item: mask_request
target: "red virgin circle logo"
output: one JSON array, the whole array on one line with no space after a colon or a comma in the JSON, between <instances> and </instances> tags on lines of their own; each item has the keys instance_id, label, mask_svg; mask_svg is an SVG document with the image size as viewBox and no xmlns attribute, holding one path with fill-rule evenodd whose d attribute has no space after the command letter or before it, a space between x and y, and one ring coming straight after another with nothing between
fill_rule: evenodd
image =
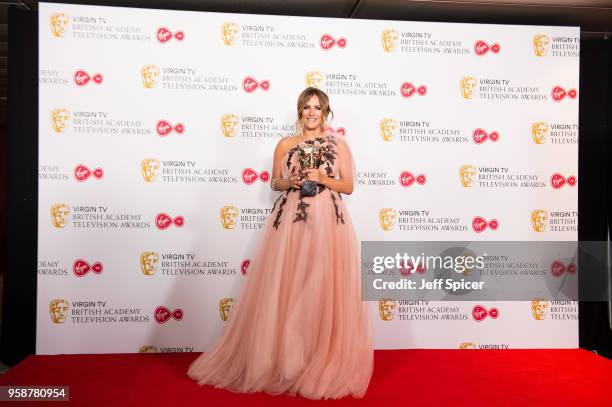
<instances>
[{"instance_id":1,"label":"red virgin circle logo","mask_svg":"<svg viewBox=\"0 0 612 407\"><path fill-rule=\"evenodd\" d=\"M483 320L488 316L489 316L493 319L497 319L499 315L499 311L497 308L493 307L491 309L487 310L484 306L480 305L477 305L473 307L472 313L473 319L479 322Z\"/></svg>"},{"instance_id":2,"label":"red virgin circle logo","mask_svg":"<svg viewBox=\"0 0 612 407\"><path fill-rule=\"evenodd\" d=\"M156 125L156 131L159 136L164 137L168 135L174 131L178 134L183 134L185 129L183 123L178 123L175 125L173 125L169 122L165 120L159 120Z\"/></svg>"},{"instance_id":3,"label":"red virgin circle logo","mask_svg":"<svg viewBox=\"0 0 612 407\"><path fill-rule=\"evenodd\" d=\"M400 183L403 187L407 187L411 186L415 182L420 185L424 185L426 182L426 176L423 174L414 175L409 171L403 171L400 175L399 179Z\"/></svg>"},{"instance_id":4,"label":"red virgin circle logo","mask_svg":"<svg viewBox=\"0 0 612 407\"><path fill-rule=\"evenodd\" d=\"M418 87L409 82L404 82L401 86L401 87L400 91L402 96L406 98L410 97L416 94L422 96L426 95L427 91L427 87L424 85L418 86Z\"/></svg>"},{"instance_id":5,"label":"red virgin circle logo","mask_svg":"<svg viewBox=\"0 0 612 407\"><path fill-rule=\"evenodd\" d=\"M576 177L572 175L566 178L562 175L559 173L555 173L551 176L550 180L551 186L555 189L559 189L565 185L566 184L570 186L570 187L574 187L577 183L577 179Z\"/></svg>"},{"instance_id":6,"label":"red virgin circle logo","mask_svg":"<svg viewBox=\"0 0 612 407\"><path fill-rule=\"evenodd\" d=\"M258 174L254 169L250 168L245 168L242 173L242 180L246 185L250 185L254 183L259 179L263 182L267 182L270 177L269 172L265 170Z\"/></svg>"},{"instance_id":7,"label":"red virgin circle logo","mask_svg":"<svg viewBox=\"0 0 612 407\"><path fill-rule=\"evenodd\" d=\"M492 230L497 230L499 226L498 220L494 219L488 221L482 217L478 216L477 216L473 219L472 223L472 227L473 229L476 233L480 233L484 231L488 228Z\"/></svg>"},{"instance_id":8,"label":"red virgin circle logo","mask_svg":"<svg viewBox=\"0 0 612 407\"><path fill-rule=\"evenodd\" d=\"M490 45L486 42L482 40L480 40L475 43L474 48L476 55L481 56L482 56L488 53L489 51L495 54L496 54L500 52L500 44L496 43Z\"/></svg>"},{"instance_id":9,"label":"red virgin circle logo","mask_svg":"<svg viewBox=\"0 0 612 407\"><path fill-rule=\"evenodd\" d=\"M478 128L474 130L473 135L473 139L476 144L480 144L485 142L488 138L489 139L493 142L497 142L499 138L499 133L496 131L492 131L488 133L484 130L480 128Z\"/></svg>"},{"instance_id":10,"label":"red virgin circle logo","mask_svg":"<svg viewBox=\"0 0 612 407\"><path fill-rule=\"evenodd\" d=\"M183 40L185 35L183 31L179 30L174 33L171 32L168 28L164 27L160 27L156 32L156 36L157 40L161 43L165 43L169 41L174 38L178 41L182 41Z\"/></svg>"},{"instance_id":11,"label":"red virgin circle logo","mask_svg":"<svg viewBox=\"0 0 612 407\"><path fill-rule=\"evenodd\" d=\"M559 86L554 86L551 92L552 99L557 102L563 100L566 96L570 99L575 99L577 96L577 90L572 88L566 91L563 87Z\"/></svg>"},{"instance_id":12,"label":"red virgin circle logo","mask_svg":"<svg viewBox=\"0 0 612 407\"><path fill-rule=\"evenodd\" d=\"M78 164L75 168L73 173L76 180L80 182L86 181L90 176L92 176L97 179L101 179L104 174L103 168L96 168L93 170L91 170L86 166L82 164Z\"/></svg>"},{"instance_id":13,"label":"red virgin circle logo","mask_svg":"<svg viewBox=\"0 0 612 407\"><path fill-rule=\"evenodd\" d=\"M321 35L320 42L321 49L328 50L332 48L336 45L340 48L345 48L347 44L347 40L343 37L338 38L338 40L335 40L332 36L328 34Z\"/></svg>"},{"instance_id":14,"label":"red virgin circle logo","mask_svg":"<svg viewBox=\"0 0 612 407\"><path fill-rule=\"evenodd\" d=\"M246 276L248 269L250 265L250 259L244 259L241 263L240 268L242 275L244 275Z\"/></svg>"},{"instance_id":15,"label":"red virgin circle logo","mask_svg":"<svg viewBox=\"0 0 612 407\"><path fill-rule=\"evenodd\" d=\"M423 274L427 271L424 265L420 262L419 262L417 267L415 268L413 263L411 260L407 260L400 264L399 273L404 276L409 276L416 273Z\"/></svg>"},{"instance_id":16,"label":"red virgin circle logo","mask_svg":"<svg viewBox=\"0 0 612 407\"><path fill-rule=\"evenodd\" d=\"M96 84L101 84L103 81L103 76L101 73L97 73L92 76L84 70L80 69L75 72L73 77L74 81L77 86L83 86L87 85L91 80Z\"/></svg>"},{"instance_id":17,"label":"red virgin circle logo","mask_svg":"<svg viewBox=\"0 0 612 407\"><path fill-rule=\"evenodd\" d=\"M346 129L343 127L339 127L335 129L333 127L329 126L327 126L327 130L333 133L336 133L342 136L346 136Z\"/></svg>"},{"instance_id":18,"label":"red virgin circle logo","mask_svg":"<svg viewBox=\"0 0 612 407\"><path fill-rule=\"evenodd\" d=\"M572 263L571 263L567 266L563 263L559 261L553 261L555 262L551 263L550 270L551 274L555 277L559 277L563 275L565 273L571 274L575 274L577 270L576 264Z\"/></svg>"},{"instance_id":19,"label":"red virgin circle logo","mask_svg":"<svg viewBox=\"0 0 612 407\"><path fill-rule=\"evenodd\" d=\"M249 76L248 76L244 78L242 85L243 85L243 89L248 93L250 93L254 92L257 88L261 88L262 90L267 91L268 90L270 86L270 82L268 80L264 80L260 82Z\"/></svg>"},{"instance_id":20,"label":"red virgin circle logo","mask_svg":"<svg viewBox=\"0 0 612 407\"><path fill-rule=\"evenodd\" d=\"M183 310L179 308L173 311L164 306L158 306L154 311L154 317L156 321L161 324L166 322L172 318L178 321L182 320L184 315Z\"/></svg>"},{"instance_id":21,"label":"red virgin circle logo","mask_svg":"<svg viewBox=\"0 0 612 407\"><path fill-rule=\"evenodd\" d=\"M174 225L181 228L184 224L184 220L183 216L177 216L173 218L169 215L165 213L161 213L156 216L155 221L156 227L161 230L169 229L170 226Z\"/></svg>"},{"instance_id":22,"label":"red virgin circle logo","mask_svg":"<svg viewBox=\"0 0 612 407\"><path fill-rule=\"evenodd\" d=\"M101 262L96 262L91 265L86 261L82 259L76 259L73 264L73 273L78 277L82 277L88 274L90 271L96 274L100 274L103 270L103 266Z\"/></svg>"}]
</instances>

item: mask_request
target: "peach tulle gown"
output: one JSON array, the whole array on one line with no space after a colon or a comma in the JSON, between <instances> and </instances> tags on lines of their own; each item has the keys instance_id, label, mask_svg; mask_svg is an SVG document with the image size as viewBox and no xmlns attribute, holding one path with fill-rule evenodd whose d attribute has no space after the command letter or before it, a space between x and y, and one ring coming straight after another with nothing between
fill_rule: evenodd
<instances>
[{"instance_id":1,"label":"peach tulle gown","mask_svg":"<svg viewBox=\"0 0 612 407\"><path fill-rule=\"evenodd\" d=\"M275 203L236 303L221 337L209 352L202 354L189 366L188 375L200 385L207 384L243 393L262 391L272 394L297 394L312 399L339 398L349 395L360 399L366 392L373 369L372 326L366 302L361 301L360 261L358 244L350 216L339 194L320 185L317 196L300 198L299 190L283 191ZM353 178L353 164L350 152L342 137L328 132L322 136L304 143L319 143L324 149L324 161L320 168L330 177ZM282 177L288 178L300 169L296 145L283 156Z\"/></svg>"}]
</instances>

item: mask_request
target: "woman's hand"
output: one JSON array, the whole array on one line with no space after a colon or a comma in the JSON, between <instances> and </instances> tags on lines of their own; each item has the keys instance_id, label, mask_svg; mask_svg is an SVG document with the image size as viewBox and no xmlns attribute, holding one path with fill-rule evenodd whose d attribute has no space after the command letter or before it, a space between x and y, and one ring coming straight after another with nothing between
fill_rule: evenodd
<instances>
[{"instance_id":1,"label":"woman's hand","mask_svg":"<svg viewBox=\"0 0 612 407\"><path fill-rule=\"evenodd\" d=\"M299 189L301 189L301 183L299 175L293 175L288 179L290 186L290 188Z\"/></svg>"},{"instance_id":2,"label":"woman's hand","mask_svg":"<svg viewBox=\"0 0 612 407\"><path fill-rule=\"evenodd\" d=\"M324 174L317 168L318 169L304 169L303 173L306 179L310 181L314 181L318 183L319 184L324 184L324 179L328 177Z\"/></svg>"}]
</instances>

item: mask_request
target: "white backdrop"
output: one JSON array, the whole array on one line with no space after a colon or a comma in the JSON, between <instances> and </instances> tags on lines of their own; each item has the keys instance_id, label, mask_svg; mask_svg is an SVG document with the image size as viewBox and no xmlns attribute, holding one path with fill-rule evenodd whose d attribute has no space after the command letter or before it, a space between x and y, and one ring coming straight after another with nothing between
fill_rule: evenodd
<instances>
[{"instance_id":1,"label":"white backdrop","mask_svg":"<svg viewBox=\"0 0 612 407\"><path fill-rule=\"evenodd\" d=\"M275 195L269 188L272 154L278 139L292 133L297 95L309 84L328 92L336 119L330 124L344 134L354 153L358 174L356 189L347 201L361 240L483 240L500 241L575 240L577 236L577 178L579 29L572 27L513 26L335 19L169 11L39 3L39 209L37 354L206 350L218 336L225 317L224 308L237 293ZM530 301L479 303L499 310L497 318L474 319L474 302L398 303L391 320L381 319L377 303L372 303L377 348L561 348L578 346L577 303L546 303L539 313ZM476 216L498 221L497 229L474 230L471 223ZM545 210L546 219L541 230L533 230L532 211ZM222 210L238 210L234 223L222 224ZM379 216L385 208L396 217L383 226ZM460 176L461 167L474 174L473 184Z\"/></svg>"}]
</instances>

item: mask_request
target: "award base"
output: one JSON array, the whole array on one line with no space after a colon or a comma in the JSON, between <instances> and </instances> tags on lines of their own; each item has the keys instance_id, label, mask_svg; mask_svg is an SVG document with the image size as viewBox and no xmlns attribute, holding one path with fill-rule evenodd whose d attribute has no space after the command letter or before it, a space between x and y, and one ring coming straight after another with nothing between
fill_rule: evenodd
<instances>
[{"instance_id":1,"label":"award base","mask_svg":"<svg viewBox=\"0 0 612 407\"><path fill-rule=\"evenodd\" d=\"M317 194L318 186L317 182L313 181L303 181L301 184L301 195L304 196L314 196Z\"/></svg>"}]
</instances>

